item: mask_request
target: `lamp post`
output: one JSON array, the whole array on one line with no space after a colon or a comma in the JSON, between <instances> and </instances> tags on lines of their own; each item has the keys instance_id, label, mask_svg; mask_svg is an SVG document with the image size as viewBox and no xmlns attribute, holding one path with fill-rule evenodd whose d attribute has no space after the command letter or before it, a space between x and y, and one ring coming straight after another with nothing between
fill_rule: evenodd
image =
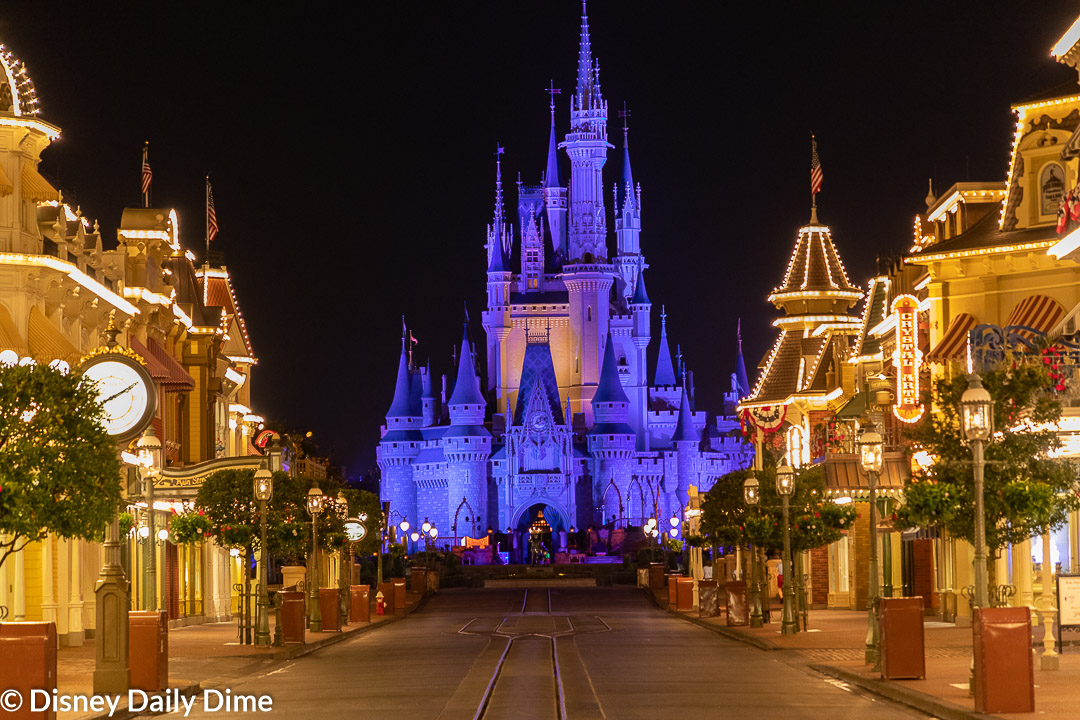
<instances>
[{"instance_id":1,"label":"lamp post","mask_svg":"<svg viewBox=\"0 0 1080 720\"><path fill-rule=\"evenodd\" d=\"M254 476L254 494L259 503L260 511L260 552L259 575L259 615L254 638L255 646L270 646L271 642L268 618L270 607L267 585L268 581L268 571L267 567L268 555L266 535L267 519L267 504L272 495L273 487L272 473L267 469L265 460Z\"/></svg>"},{"instance_id":2,"label":"lamp post","mask_svg":"<svg viewBox=\"0 0 1080 720\"><path fill-rule=\"evenodd\" d=\"M794 610L794 576L790 537L789 504L790 498L794 491L794 472L790 466L785 465L778 468L776 472L776 489L782 500L783 550L784 581L782 591L782 617L781 630L782 634L794 634L798 630Z\"/></svg>"},{"instance_id":3,"label":"lamp post","mask_svg":"<svg viewBox=\"0 0 1080 720\"><path fill-rule=\"evenodd\" d=\"M758 628L763 626L763 616L760 569L757 559L757 549L755 546L750 555L750 589L749 593L750 613L750 626ZM755 475L751 473L743 482L743 494L745 504L752 507L758 505L760 501L760 485Z\"/></svg>"},{"instance_id":4,"label":"lamp post","mask_svg":"<svg viewBox=\"0 0 1080 720\"><path fill-rule=\"evenodd\" d=\"M975 607L988 607L988 581L983 482L984 478L984 445L991 438L993 431L993 402L989 392L981 385L981 378L976 372L968 376L968 389L962 394L960 402L961 410L960 417L962 434L972 446L975 493L975 537L974 547Z\"/></svg>"},{"instance_id":5,"label":"lamp post","mask_svg":"<svg viewBox=\"0 0 1080 720\"><path fill-rule=\"evenodd\" d=\"M347 625L348 613L348 607L349 585L351 581L352 554L350 542L346 539L343 543L339 561L339 609L340 619L339 628ZM337 495L337 509L343 520L349 519L348 501L342 489Z\"/></svg>"},{"instance_id":6,"label":"lamp post","mask_svg":"<svg viewBox=\"0 0 1080 720\"><path fill-rule=\"evenodd\" d=\"M866 663L872 665L875 671L880 670L879 631L877 601L879 591L878 587L877 514L877 505L876 484L883 465L882 451L883 443L880 434L871 429L862 433L859 439L860 464L868 479L870 508L870 547L868 589L868 629L866 642L865 659Z\"/></svg>"},{"instance_id":7,"label":"lamp post","mask_svg":"<svg viewBox=\"0 0 1080 720\"><path fill-rule=\"evenodd\" d=\"M151 425L136 444L140 478L145 484L145 495L147 506L147 533L148 541L145 545L146 560L145 564L144 599L145 610L157 610L156 547L154 540L156 536L154 525L154 482L160 476L162 464L162 446L160 441L155 435Z\"/></svg>"},{"instance_id":8,"label":"lamp post","mask_svg":"<svg viewBox=\"0 0 1080 720\"><path fill-rule=\"evenodd\" d=\"M309 579L311 610L309 615L310 619L309 625L312 632L322 632L322 618L319 603L319 578L317 532L318 515L322 512L325 500L320 488L316 485L308 491L307 500L307 508L312 518L312 531L313 541L311 557L311 570Z\"/></svg>"}]
</instances>

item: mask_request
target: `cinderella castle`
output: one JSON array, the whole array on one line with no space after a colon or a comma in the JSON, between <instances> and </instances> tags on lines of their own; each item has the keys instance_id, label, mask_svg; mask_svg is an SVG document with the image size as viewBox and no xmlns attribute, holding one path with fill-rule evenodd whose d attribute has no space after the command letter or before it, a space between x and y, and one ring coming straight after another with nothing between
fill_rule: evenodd
<instances>
[{"instance_id":1,"label":"cinderella castle","mask_svg":"<svg viewBox=\"0 0 1080 720\"><path fill-rule=\"evenodd\" d=\"M657 361L651 370L647 361L653 326L653 304L646 290L642 234L642 186L634 183L624 128L621 174L607 197L603 173L608 154L608 104L601 92L598 63L593 61L587 14L583 7L575 92L570 100L570 130L559 143L553 92L546 169L538 187L518 185L516 220L507 220L499 155L496 160L495 208L486 236L487 307L483 314L484 342L471 344L467 326L454 369L438 381L429 367L414 367L404 337L394 391L378 450L382 500L390 502L394 524L403 518L415 527L428 520L440 530L440 543L506 529L525 530L541 516L555 531L602 526L640 526L649 518L682 518L690 486L707 491L719 476L749 464L753 453L742 441L734 407L749 390L740 349L723 409L715 416L695 408L693 378L678 353L674 364L662 309ZM569 178L561 168L561 149L569 157ZM614 249L608 227L613 218Z\"/></svg>"}]
</instances>

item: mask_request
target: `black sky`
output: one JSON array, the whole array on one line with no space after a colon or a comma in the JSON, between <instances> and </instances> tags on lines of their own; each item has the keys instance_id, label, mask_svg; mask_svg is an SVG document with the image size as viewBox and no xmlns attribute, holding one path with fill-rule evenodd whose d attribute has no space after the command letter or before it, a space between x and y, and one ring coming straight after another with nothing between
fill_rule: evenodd
<instances>
[{"instance_id":1,"label":"black sky","mask_svg":"<svg viewBox=\"0 0 1080 720\"><path fill-rule=\"evenodd\" d=\"M155 205L178 207L184 243L202 257L203 174L212 173L221 232L216 248L225 252L259 362L253 384L258 412L310 430L352 475L373 463L379 425L390 400L403 313L420 341L417 352L445 373L452 345L460 336L463 300L474 309L472 336L480 338L479 313L484 295L484 227L491 217L495 142L507 147L503 171L537 183L546 152L548 80L569 93L575 73L579 4L574 1L296 3L275 11L270 4L4 1L0 6L0 40L29 65L46 119L62 127L64 135L44 156L43 166L113 243L121 209L137 202L141 143L150 140ZM629 102L634 178L643 185L643 245L650 298L668 306L670 332L695 372L700 408L715 408L732 369L736 318L741 317L749 371L775 338L766 294L781 278L798 227L808 219L809 131L816 131L826 180L818 203L854 283L864 285L879 256L898 255L910 246L912 217L923 208L929 176L939 191L958 180L1004 180L1012 123L1009 105L1076 76L1049 58L1049 49L1080 11L1077 2L750 3L593 0L590 10L594 54L600 60L602 89L613 110ZM565 93L557 115L560 133L569 126Z\"/></svg>"}]
</instances>

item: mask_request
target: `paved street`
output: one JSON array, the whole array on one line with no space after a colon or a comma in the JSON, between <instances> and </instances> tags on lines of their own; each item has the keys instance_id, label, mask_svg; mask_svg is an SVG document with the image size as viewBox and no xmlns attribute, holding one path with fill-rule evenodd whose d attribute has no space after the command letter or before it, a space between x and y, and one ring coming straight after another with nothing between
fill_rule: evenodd
<instances>
[{"instance_id":1,"label":"paved street","mask_svg":"<svg viewBox=\"0 0 1080 720\"><path fill-rule=\"evenodd\" d=\"M923 716L856 694L798 666L785 665L777 656L734 642L656 610L638 590L601 588L445 590L405 620L231 684L232 694L272 695L274 716L293 719L341 712L342 717L487 718L491 719L745 717L826 718L906 718ZM197 705L188 717L221 716Z\"/></svg>"}]
</instances>

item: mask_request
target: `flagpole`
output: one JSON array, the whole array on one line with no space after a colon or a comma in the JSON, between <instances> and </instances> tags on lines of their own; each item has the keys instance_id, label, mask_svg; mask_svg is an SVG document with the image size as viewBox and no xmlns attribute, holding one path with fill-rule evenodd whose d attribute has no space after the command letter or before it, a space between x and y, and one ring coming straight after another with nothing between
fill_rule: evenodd
<instances>
[{"instance_id":1,"label":"flagpole","mask_svg":"<svg viewBox=\"0 0 1080 720\"><path fill-rule=\"evenodd\" d=\"M205 226L205 240L206 248L205 263L208 268L209 266L209 245L210 241L209 230L209 190L210 186L208 174L206 175L205 182L205 200L204 204Z\"/></svg>"}]
</instances>

